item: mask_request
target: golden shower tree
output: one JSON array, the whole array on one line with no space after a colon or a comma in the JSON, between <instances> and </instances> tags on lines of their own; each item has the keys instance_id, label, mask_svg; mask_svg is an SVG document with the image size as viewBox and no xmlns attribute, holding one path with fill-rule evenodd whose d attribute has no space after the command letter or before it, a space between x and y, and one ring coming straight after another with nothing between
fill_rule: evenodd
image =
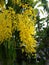
<instances>
[{"instance_id":1,"label":"golden shower tree","mask_svg":"<svg viewBox=\"0 0 49 65\"><path fill-rule=\"evenodd\" d=\"M4 61L3 64L8 65L8 64L11 65L13 64L14 65L14 61L16 61L17 55L21 55L21 58L23 54L24 55L27 57L25 58L33 56L36 57L36 49L37 45L36 47L37 42L35 38L36 32L35 23L36 25L36 14L37 16L36 11L32 6L32 5L34 1L30 0L24 0L26 1L20 0L7 0L7 4L6 5L6 0L0 0L0 51L1 49L0 56L1 60ZM22 52L19 52L20 51Z\"/></svg>"}]
</instances>

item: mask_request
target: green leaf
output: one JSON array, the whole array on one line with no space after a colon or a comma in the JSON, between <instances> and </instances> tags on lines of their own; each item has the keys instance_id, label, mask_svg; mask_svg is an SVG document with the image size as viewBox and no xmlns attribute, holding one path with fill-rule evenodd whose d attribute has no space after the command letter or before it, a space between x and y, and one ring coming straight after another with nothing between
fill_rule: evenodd
<instances>
[{"instance_id":1,"label":"green leaf","mask_svg":"<svg viewBox=\"0 0 49 65\"><path fill-rule=\"evenodd\" d=\"M39 4L38 7L46 5L44 4Z\"/></svg>"},{"instance_id":2,"label":"green leaf","mask_svg":"<svg viewBox=\"0 0 49 65\"><path fill-rule=\"evenodd\" d=\"M40 8L41 13L44 14L44 13Z\"/></svg>"},{"instance_id":3,"label":"green leaf","mask_svg":"<svg viewBox=\"0 0 49 65\"><path fill-rule=\"evenodd\" d=\"M35 14L38 14L38 9L35 9Z\"/></svg>"}]
</instances>

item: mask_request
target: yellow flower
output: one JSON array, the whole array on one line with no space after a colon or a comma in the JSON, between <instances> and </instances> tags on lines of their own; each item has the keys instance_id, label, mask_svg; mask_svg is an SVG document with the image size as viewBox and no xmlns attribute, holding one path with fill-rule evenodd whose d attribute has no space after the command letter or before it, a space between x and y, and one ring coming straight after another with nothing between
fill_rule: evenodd
<instances>
[{"instance_id":1,"label":"yellow flower","mask_svg":"<svg viewBox=\"0 0 49 65\"><path fill-rule=\"evenodd\" d=\"M13 31L14 29L13 30L14 25L12 25L15 20L14 16L15 18L15 13L13 9L11 8L9 8L9 10L4 9L6 10L2 10L2 12L0 12L0 41L1 43L6 40L9 40L12 36Z\"/></svg>"},{"instance_id":2,"label":"yellow flower","mask_svg":"<svg viewBox=\"0 0 49 65\"><path fill-rule=\"evenodd\" d=\"M12 0L12 3L15 4L13 5L20 4L21 0Z\"/></svg>"},{"instance_id":3,"label":"yellow flower","mask_svg":"<svg viewBox=\"0 0 49 65\"><path fill-rule=\"evenodd\" d=\"M37 31L35 30L35 20L34 19L32 19L27 15L30 14L32 16L34 15L34 13L32 14L32 12L29 13L28 10L25 10L23 13L23 14L17 14L16 18L17 17L17 30L21 32L19 32L20 40L22 43L20 44L20 47L24 46L25 47L25 49L22 48L22 52L24 52L24 49L26 53L36 53L36 49L35 49L36 48L36 43L38 42L35 40L34 36L36 34L35 32ZM26 12L25 12L26 11ZM31 13L31 14L30 13ZM32 14L32 15L31 14Z\"/></svg>"},{"instance_id":4,"label":"yellow flower","mask_svg":"<svg viewBox=\"0 0 49 65\"><path fill-rule=\"evenodd\" d=\"M23 13L20 14L15 14L15 11L13 10L13 8L11 8L10 6L8 10L5 10L6 9L2 10L2 12L0 12L0 42L2 43L2 42L4 42L5 40L8 40L11 39L12 35L15 32L15 29L16 31L19 31L19 37L20 37L20 40L21 42L20 42L21 44L20 44L20 47L24 46L25 48L24 49L22 48L22 50L24 52L24 50L25 50L26 53L35 53L36 52L36 49L35 48L36 48L36 43L38 42L35 40L34 35L37 34L35 33L36 32L35 23L36 22L36 15L33 8L31 6L28 6L28 4L25 4L22 6L23 8L27 8L23 11ZM14 1L14 3L17 3L18 4L20 0L18 1L18 0L11 0ZM15 1L17 1L15 2Z\"/></svg>"}]
</instances>

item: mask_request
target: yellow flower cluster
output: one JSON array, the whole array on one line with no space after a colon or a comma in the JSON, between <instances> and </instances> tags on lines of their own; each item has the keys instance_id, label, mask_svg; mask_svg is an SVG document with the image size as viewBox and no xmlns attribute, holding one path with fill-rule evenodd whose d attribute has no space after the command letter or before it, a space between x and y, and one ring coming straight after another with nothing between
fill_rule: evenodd
<instances>
[{"instance_id":1,"label":"yellow flower cluster","mask_svg":"<svg viewBox=\"0 0 49 65\"><path fill-rule=\"evenodd\" d=\"M11 0L14 5L19 4L20 4L21 0Z\"/></svg>"},{"instance_id":2,"label":"yellow flower cluster","mask_svg":"<svg viewBox=\"0 0 49 65\"><path fill-rule=\"evenodd\" d=\"M21 4L20 6L25 10L22 10L22 12L23 14L28 16L32 21L33 19L34 24L36 21L36 12L30 5L26 4Z\"/></svg>"},{"instance_id":3,"label":"yellow flower cluster","mask_svg":"<svg viewBox=\"0 0 49 65\"><path fill-rule=\"evenodd\" d=\"M36 51L35 47L36 49L36 41L34 37L35 33L36 33L35 28L36 16L35 12L33 8L27 4L23 4L25 5L20 5L22 6L22 10L23 12L20 14L15 14L15 12L10 6L8 10L5 9L0 12L0 41L1 43L5 40L11 39L13 32L15 32L15 30L20 31L19 33L20 39L21 42L19 43L21 43L20 46L20 47L24 46L25 47L24 51L25 49L26 53L35 53ZM18 0L13 0L15 3L15 1L18 2ZM23 9L24 9L25 10L23 10ZM22 50L23 50L23 49L22 48Z\"/></svg>"},{"instance_id":4,"label":"yellow flower cluster","mask_svg":"<svg viewBox=\"0 0 49 65\"><path fill-rule=\"evenodd\" d=\"M20 6L20 4L25 2L26 3L30 4L34 3L34 0L11 0L14 5L17 4L19 4Z\"/></svg>"},{"instance_id":5,"label":"yellow flower cluster","mask_svg":"<svg viewBox=\"0 0 49 65\"><path fill-rule=\"evenodd\" d=\"M34 16L34 13L32 14L33 13L29 11L30 9L29 10L25 10L22 14L17 14L17 30L21 32L19 33L20 39L22 43L21 42L20 47L24 46L25 48L26 53L35 53L36 51L35 47L36 49L36 43L37 43L34 37L35 33L36 33L35 28L35 23L33 22L37 21L35 19L37 18L34 17L34 19L32 19L27 15L31 14L30 15ZM30 12L31 13L29 13L29 12ZM22 48L22 50L23 50L23 49Z\"/></svg>"},{"instance_id":6,"label":"yellow flower cluster","mask_svg":"<svg viewBox=\"0 0 49 65\"><path fill-rule=\"evenodd\" d=\"M12 36L12 34L13 26L12 26L15 14L15 13L12 8L9 8L9 10L5 10L5 9L0 12L0 40L1 44L4 40L7 40L11 38Z\"/></svg>"},{"instance_id":7,"label":"yellow flower cluster","mask_svg":"<svg viewBox=\"0 0 49 65\"><path fill-rule=\"evenodd\" d=\"M18 27L17 25L19 32L20 30L20 36L21 42L22 40L21 46L25 46L25 50L27 53L31 52L29 53L36 52L35 48L36 46L36 41L33 35L35 35L35 30L34 23L32 23L32 22L27 16L23 15L18 15L19 19Z\"/></svg>"}]
</instances>

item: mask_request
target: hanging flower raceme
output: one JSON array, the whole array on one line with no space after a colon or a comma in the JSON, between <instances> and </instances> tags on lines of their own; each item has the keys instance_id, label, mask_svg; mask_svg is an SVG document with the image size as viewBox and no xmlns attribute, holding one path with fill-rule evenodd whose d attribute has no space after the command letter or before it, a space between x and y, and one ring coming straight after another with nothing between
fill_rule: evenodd
<instances>
[{"instance_id":1,"label":"hanging flower raceme","mask_svg":"<svg viewBox=\"0 0 49 65\"><path fill-rule=\"evenodd\" d=\"M23 45L25 47L25 51L28 53L32 53L37 51L35 49L36 45L36 41L34 37L36 31L35 30L34 22L29 19L29 17L22 14L20 15L19 13L18 18L19 20L17 26L18 24L17 28L19 32L20 30L19 37L20 35L20 39L22 43L20 44L21 48Z\"/></svg>"},{"instance_id":2,"label":"hanging flower raceme","mask_svg":"<svg viewBox=\"0 0 49 65\"><path fill-rule=\"evenodd\" d=\"M11 8L7 9L9 10L5 10L5 9L0 12L0 40L1 44L4 40L7 40L11 38L12 36L13 30L13 26L15 25L12 25L15 19L14 16L15 18L15 13L13 9Z\"/></svg>"},{"instance_id":3,"label":"hanging flower raceme","mask_svg":"<svg viewBox=\"0 0 49 65\"><path fill-rule=\"evenodd\" d=\"M35 23L36 22L36 14L35 14L35 10L30 6L27 4L21 5L20 7L22 6L22 10L23 12L21 14L15 14L15 11L11 7L7 10L4 9L4 10L3 10L0 12L0 41L2 43L4 41L9 39L11 39L12 35L15 31L19 31L19 37L20 37L20 41L19 42L20 42L20 47L23 47L24 46L25 48L22 48L22 50L24 50L26 53L35 53L36 52L36 49L35 48L36 48L36 43L37 43L35 39L34 36L36 34ZM17 34L16 32L14 35ZM18 42L16 41L16 42ZM24 9L24 10L23 10ZM18 43L17 43L18 44Z\"/></svg>"},{"instance_id":4,"label":"hanging flower raceme","mask_svg":"<svg viewBox=\"0 0 49 65\"><path fill-rule=\"evenodd\" d=\"M21 42L20 42L20 47L25 47L25 48L22 48L22 50L24 50L26 53L35 53L36 52L36 49L35 48L36 48L36 43L38 42L35 40L34 36L36 34L36 30L35 30L35 22L36 22L36 17L33 18L30 18L35 15L36 16L34 13L34 9L33 12L30 12L31 10L29 9L29 12L27 8L22 14L17 14L17 30L21 32L19 32L20 40ZM31 15L29 16L29 15ZM31 17L30 16L31 16Z\"/></svg>"}]
</instances>

